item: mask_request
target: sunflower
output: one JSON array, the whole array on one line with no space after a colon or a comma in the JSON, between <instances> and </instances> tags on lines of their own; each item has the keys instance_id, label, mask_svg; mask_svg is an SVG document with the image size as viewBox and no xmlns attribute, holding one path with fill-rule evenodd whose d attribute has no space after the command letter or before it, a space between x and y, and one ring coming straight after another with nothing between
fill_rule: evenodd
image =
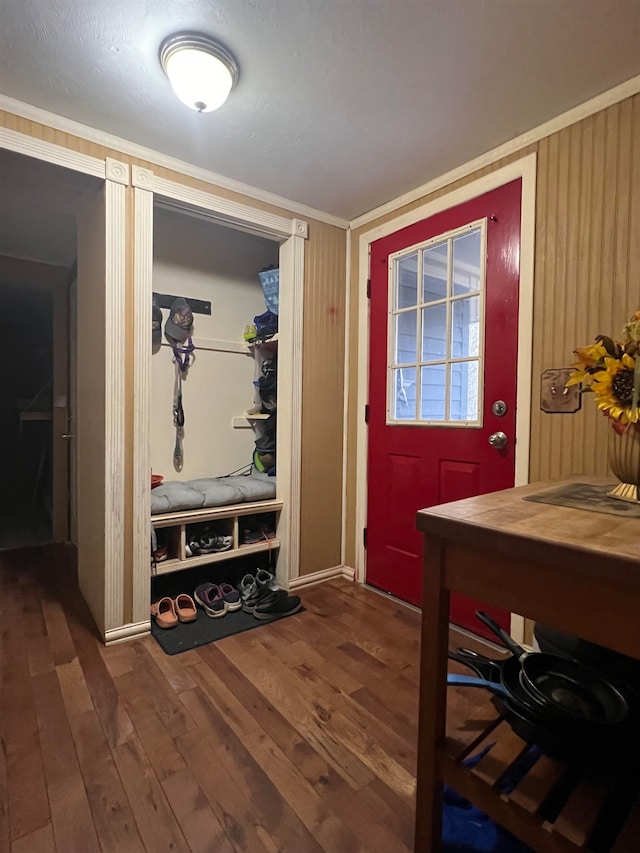
<instances>
[{"instance_id":1,"label":"sunflower","mask_svg":"<svg viewBox=\"0 0 640 853\"><path fill-rule=\"evenodd\" d=\"M640 432L640 311L636 311L624 327L619 342L601 334L596 337L594 344L575 349L574 353L577 359L566 386L582 384L582 392L589 391L595 394L597 408L623 429L633 423Z\"/></svg>"},{"instance_id":2,"label":"sunflower","mask_svg":"<svg viewBox=\"0 0 640 853\"><path fill-rule=\"evenodd\" d=\"M607 352L603 345L599 343L575 349L574 353L577 357L577 361L574 365L574 371L566 384L566 387L582 383L588 380L597 368L603 365Z\"/></svg>"},{"instance_id":3,"label":"sunflower","mask_svg":"<svg viewBox=\"0 0 640 853\"><path fill-rule=\"evenodd\" d=\"M640 419L638 407L629 407L633 390L635 361L629 354L623 353L619 359L608 356L604 357L604 369L594 373L591 377L591 387L597 398L597 406L599 410L605 413L610 417L623 423L638 423Z\"/></svg>"}]
</instances>

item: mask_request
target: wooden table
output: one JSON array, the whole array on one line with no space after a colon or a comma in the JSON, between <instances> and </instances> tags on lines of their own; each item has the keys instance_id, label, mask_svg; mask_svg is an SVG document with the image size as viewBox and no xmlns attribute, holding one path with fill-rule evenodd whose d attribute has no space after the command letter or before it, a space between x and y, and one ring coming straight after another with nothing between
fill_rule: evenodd
<instances>
[{"instance_id":1,"label":"wooden table","mask_svg":"<svg viewBox=\"0 0 640 853\"><path fill-rule=\"evenodd\" d=\"M640 518L630 518L528 501L523 497L561 485L549 482L520 487L434 507L417 513L417 527L424 535L424 578L415 850L419 853L436 853L441 845L442 781L473 801L502 825L540 851L570 851L581 847L543 826L534 815L494 793L493 788L445 752L447 653L450 591L458 592L572 633L632 656L640 657ZM606 479L584 476L566 482L607 483ZM627 849L640 850L640 837L636 846Z\"/></svg>"}]
</instances>

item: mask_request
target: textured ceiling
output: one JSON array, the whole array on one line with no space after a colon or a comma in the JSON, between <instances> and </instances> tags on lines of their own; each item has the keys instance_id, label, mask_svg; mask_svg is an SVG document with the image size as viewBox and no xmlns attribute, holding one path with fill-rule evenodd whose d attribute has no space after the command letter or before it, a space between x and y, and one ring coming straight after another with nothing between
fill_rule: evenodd
<instances>
[{"instance_id":1,"label":"textured ceiling","mask_svg":"<svg viewBox=\"0 0 640 853\"><path fill-rule=\"evenodd\" d=\"M256 187L347 219L359 215L453 168L640 73L640 0L218 0L0 0L0 89L4 94ZM189 111L174 96L158 62L158 45L168 34L186 29L203 31L221 40L235 55L241 68L240 82L227 103L217 112L201 115Z\"/></svg>"}]
</instances>

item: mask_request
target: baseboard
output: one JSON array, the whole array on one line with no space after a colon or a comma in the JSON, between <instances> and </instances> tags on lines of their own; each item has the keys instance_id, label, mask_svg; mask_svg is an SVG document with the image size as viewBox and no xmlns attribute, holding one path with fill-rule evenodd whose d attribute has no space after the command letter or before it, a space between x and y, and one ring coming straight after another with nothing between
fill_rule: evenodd
<instances>
[{"instance_id":1,"label":"baseboard","mask_svg":"<svg viewBox=\"0 0 640 853\"><path fill-rule=\"evenodd\" d=\"M355 573L353 569L343 566L336 566L331 568L308 574L299 576L291 580L289 584L289 589L294 590L324 582L334 578L344 578L351 580L355 580Z\"/></svg>"},{"instance_id":2,"label":"baseboard","mask_svg":"<svg viewBox=\"0 0 640 853\"><path fill-rule=\"evenodd\" d=\"M103 639L105 645L110 645L140 638L150 634L150 620L146 620L136 623L132 623L116 628L105 631Z\"/></svg>"}]
</instances>

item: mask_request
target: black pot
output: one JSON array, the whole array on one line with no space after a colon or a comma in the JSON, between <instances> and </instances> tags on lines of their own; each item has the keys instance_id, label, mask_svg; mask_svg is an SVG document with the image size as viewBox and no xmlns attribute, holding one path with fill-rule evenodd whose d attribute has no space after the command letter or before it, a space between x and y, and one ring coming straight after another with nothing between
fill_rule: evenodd
<instances>
[{"instance_id":1,"label":"black pot","mask_svg":"<svg viewBox=\"0 0 640 853\"><path fill-rule=\"evenodd\" d=\"M476 611L476 615L505 645L518 663L519 669L518 677L522 688L530 698L545 714L553 712L557 716L575 724L590 724L594 726L617 726L627 719L630 709L629 702L620 690L602 674L573 660L556 655L544 653L528 653L487 614L482 611Z\"/></svg>"}]
</instances>

